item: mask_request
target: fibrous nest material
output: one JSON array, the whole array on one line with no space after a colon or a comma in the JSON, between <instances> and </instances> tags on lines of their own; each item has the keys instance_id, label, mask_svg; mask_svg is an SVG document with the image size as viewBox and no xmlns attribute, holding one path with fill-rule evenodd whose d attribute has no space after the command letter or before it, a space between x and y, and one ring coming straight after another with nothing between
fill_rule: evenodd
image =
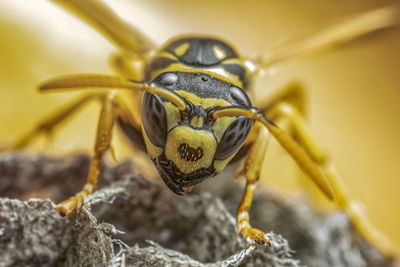
<instances>
[{"instance_id":1,"label":"fibrous nest material","mask_svg":"<svg viewBox=\"0 0 400 267\"><path fill-rule=\"evenodd\" d=\"M267 234L273 246L253 246L237 234L234 213L243 191L239 185L222 177L218 177L193 193L182 197L173 195L164 185L153 184L134 172L128 162L112 167L105 165L101 173L101 188L85 200L84 206L70 219L61 217L55 209L55 204L77 192L84 182L90 160L85 154L56 158L37 155L3 154L0 158L0 251L0 266L393 266L394 262L388 261L375 249L363 241L354 230L346 215L342 213L323 215L314 213L305 200L287 200L275 192L262 190L256 195L252 211L254 227L274 231ZM52 199L33 199L32 196L46 196Z\"/></svg>"}]
</instances>

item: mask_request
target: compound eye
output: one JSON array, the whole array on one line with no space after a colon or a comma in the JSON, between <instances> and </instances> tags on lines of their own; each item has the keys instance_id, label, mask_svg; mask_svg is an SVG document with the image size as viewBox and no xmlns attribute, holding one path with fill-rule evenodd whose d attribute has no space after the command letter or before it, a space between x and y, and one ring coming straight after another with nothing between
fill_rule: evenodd
<instances>
[{"instance_id":1,"label":"compound eye","mask_svg":"<svg viewBox=\"0 0 400 267\"><path fill-rule=\"evenodd\" d=\"M173 86L176 82L178 79L178 75L174 73L170 72L168 72L160 75L156 78L156 82L160 84L161 86L166 87Z\"/></svg>"},{"instance_id":2,"label":"compound eye","mask_svg":"<svg viewBox=\"0 0 400 267\"><path fill-rule=\"evenodd\" d=\"M141 109L141 117L144 129L149 139L153 145L160 147L164 147L165 143L166 143L167 121L165 109L162 101L160 97L156 95L145 93L143 97Z\"/></svg>"},{"instance_id":3,"label":"compound eye","mask_svg":"<svg viewBox=\"0 0 400 267\"><path fill-rule=\"evenodd\" d=\"M233 121L227 128L218 145L215 155L215 160L223 160L227 158L237 151L241 146L245 140L251 128L252 121L245 117L239 117Z\"/></svg>"},{"instance_id":4,"label":"compound eye","mask_svg":"<svg viewBox=\"0 0 400 267\"><path fill-rule=\"evenodd\" d=\"M238 87L232 85L230 89L230 92L232 99L236 101L238 105L249 107L251 106L251 103L249 98L245 92L241 89Z\"/></svg>"}]
</instances>

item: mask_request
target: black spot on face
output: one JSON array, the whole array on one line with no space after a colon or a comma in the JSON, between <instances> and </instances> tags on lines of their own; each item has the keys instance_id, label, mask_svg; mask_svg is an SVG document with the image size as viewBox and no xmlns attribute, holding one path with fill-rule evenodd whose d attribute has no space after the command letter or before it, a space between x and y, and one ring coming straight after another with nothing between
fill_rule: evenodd
<instances>
[{"instance_id":1,"label":"black spot on face","mask_svg":"<svg viewBox=\"0 0 400 267\"><path fill-rule=\"evenodd\" d=\"M193 162L197 161L202 158L203 154L203 150L200 146L196 149L189 146L188 144L184 143L178 147L178 151L177 151L181 159L183 159L187 161Z\"/></svg>"}]
</instances>

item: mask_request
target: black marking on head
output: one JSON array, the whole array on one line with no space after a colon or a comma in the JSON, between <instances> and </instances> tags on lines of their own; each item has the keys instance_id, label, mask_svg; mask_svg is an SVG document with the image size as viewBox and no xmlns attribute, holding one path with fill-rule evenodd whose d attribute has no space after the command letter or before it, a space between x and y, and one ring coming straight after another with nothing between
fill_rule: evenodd
<instances>
[{"instance_id":1,"label":"black marking on head","mask_svg":"<svg viewBox=\"0 0 400 267\"><path fill-rule=\"evenodd\" d=\"M223 160L227 158L237 151L243 143L247 137L251 128L252 124L252 120L245 117L240 116L231 123L228 127L218 144L214 159L219 160Z\"/></svg>"},{"instance_id":2,"label":"black marking on head","mask_svg":"<svg viewBox=\"0 0 400 267\"><path fill-rule=\"evenodd\" d=\"M165 111L162 100L159 96L145 93L143 97L141 108L141 117L144 129L149 139L153 145L160 147L164 147L166 142L167 124L166 112Z\"/></svg>"},{"instance_id":3,"label":"black marking on head","mask_svg":"<svg viewBox=\"0 0 400 267\"><path fill-rule=\"evenodd\" d=\"M209 177L213 177L217 174L215 168L212 166L208 168L201 168L191 173L187 174L182 173L171 160L166 160L164 153L161 156L153 160L153 162L156 166L159 173L161 177L170 190L179 195L182 195L184 191L183 191L182 187L189 187L199 183L203 181Z\"/></svg>"},{"instance_id":4,"label":"black marking on head","mask_svg":"<svg viewBox=\"0 0 400 267\"><path fill-rule=\"evenodd\" d=\"M183 191L182 187L178 184L172 179L171 178L170 173L172 168L167 164L166 164L158 158L154 160L153 161L160 175L164 182L171 191L178 195L183 195Z\"/></svg>"},{"instance_id":5,"label":"black marking on head","mask_svg":"<svg viewBox=\"0 0 400 267\"><path fill-rule=\"evenodd\" d=\"M171 90L181 90L189 92L194 94L202 98L215 98L224 100L231 104L236 106L240 106L251 107L251 103L248 97L244 91L238 87L234 86L231 84L218 79L210 75L200 73L178 72L173 73L177 76L176 82L171 86L166 87L161 84L161 76L168 74L170 72L166 72L156 77L153 81L154 84Z\"/></svg>"},{"instance_id":6,"label":"black marking on head","mask_svg":"<svg viewBox=\"0 0 400 267\"><path fill-rule=\"evenodd\" d=\"M189 146L188 144L184 143L178 147L178 148L177 152L181 159L188 161L193 162L197 161L202 158L203 154L203 150L200 146L196 149Z\"/></svg>"},{"instance_id":7,"label":"black marking on head","mask_svg":"<svg viewBox=\"0 0 400 267\"><path fill-rule=\"evenodd\" d=\"M182 62L189 65L196 66L210 66L219 64L220 62L229 58L234 58L238 57L237 53L227 44L217 39L199 37L199 38L194 37L190 38L185 38L179 39L175 41L166 45L165 50L174 55ZM189 45L188 49L184 54L179 56L175 54L175 49L184 43L188 43ZM217 58L214 52L213 47L216 46L225 53L225 58Z\"/></svg>"}]
</instances>

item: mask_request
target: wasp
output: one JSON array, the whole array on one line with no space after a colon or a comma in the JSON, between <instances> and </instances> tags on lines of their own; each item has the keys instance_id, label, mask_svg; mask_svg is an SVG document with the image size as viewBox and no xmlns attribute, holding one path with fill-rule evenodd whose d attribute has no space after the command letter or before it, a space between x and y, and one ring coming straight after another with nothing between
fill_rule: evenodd
<instances>
[{"instance_id":1,"label":"wasp","mask_svg":"<svg viewBox=\"0 0 400 267\"><path fill-rule=\"evenodd\" d=\"M304 119L304 94L302 86L296 85L283 88L275 95L256 108L253 104L251 82L277 63L297 56L324 48L334 48L366 34L398 24L396 9L383 8L361 14L312 34L304 36L293 43L266 52L262 51L254 57L244 57L229 43L217 37L194 35L179 36L168 41L159 48L137 29L125 23L102 2L91 0L56 1L77 14L115 44L121 53L112 57L111 64L117 75L81 74L57 77L44 82L39 86L39 91L46 92L61 90L104 89L83 96L40 124L15 144L14 148L21 148L32 142L39 134L49 132L76 110L89 101L98 100L102 103L93 153L86 183L80 192L59 204L57 208L63 216L69 216L81 207L86 196L90 195L98 186L98 176L104 154L110 149L113 128L116 124L134 145L147 152L161 178L172 192L182 196L184 190L220 173L230 164L244 158L244 169L238 174L246 179L243 197L237 211L238 233L258 244L270 244L264 232L251 226L249 216L252 201L270 138L275 138L283 148L329 200L333 201L341 209L347 212L357 230L371 243L381 248L383 253L393 255L390 245L369 223L366 217L359 210L335 171L332 163L313 138ZM282 118L288 119L292 131L288 131L275 123Z\"/></svg>"}]
</instances>

